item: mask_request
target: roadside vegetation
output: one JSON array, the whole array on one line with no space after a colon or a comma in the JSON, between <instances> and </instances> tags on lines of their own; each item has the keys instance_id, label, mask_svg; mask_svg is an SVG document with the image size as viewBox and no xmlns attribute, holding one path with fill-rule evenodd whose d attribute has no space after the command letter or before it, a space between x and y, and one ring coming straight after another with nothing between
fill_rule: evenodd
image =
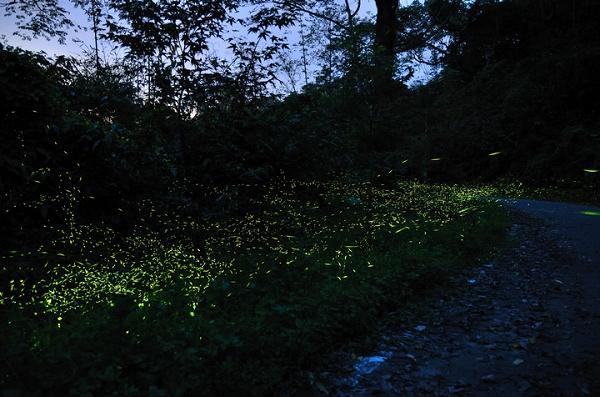
<instances>
[{"instance_id":1,"label":"roadside vegetation","mask_svg":"<svg viewBox=\"0 0 600 397\"><path fill-rule=\"evenodd\" d=\"M0 43L0 268L0 394L79 396L271 395L301 387L311 367L339 344L370 331L377 317L443 282L451 272L489 256L502 240L507 218L493 199L576 191L598 203L600 168L600 74L599 7L593 2L518 0L431 0L400 6L397 0L376 1L376 15L367 16L359 1L286 0L170 1L10 1L0 6L16 20L17 35L64 41L75 24L64 4L83 10L95 39L80 58L36 53ZM217 54L215 42L230 52ZM300 38L291 44L284 35Z\"/></svg>"},{"instance_id":2,"label":"roadside vegetation","mask_svg":"<svg viewBox=\"0 0 600 397\"><path fill-rule=\"evenodd\" d=\"M67 227L50 231L51 237L34 252L13 251L1 260L7 282L2 305L3 364L5 385L25 387L28 393L41 395L67 393L82 395L100 390L106 395L186 395L191 393L260 395L297 387L308 381L306 373L336 346L350 338L368 333L374 321L389 309L397 307L409 297L442 282L448 274L489 255L503 237L505 214L489 198L490 190L403 182L391 189L367 183L310 183L282 180L265 188L264 195L252 199L251 209L241 214L228 214L217 220L172 216L150 206L131 233L118 233L110 228L76 222Z\"/></svg>"}]
</instances>

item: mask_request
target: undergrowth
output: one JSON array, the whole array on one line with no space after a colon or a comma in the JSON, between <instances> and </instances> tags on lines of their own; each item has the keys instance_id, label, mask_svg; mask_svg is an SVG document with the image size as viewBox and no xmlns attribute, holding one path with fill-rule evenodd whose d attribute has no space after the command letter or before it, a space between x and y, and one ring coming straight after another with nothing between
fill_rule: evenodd
<instances>
[{"instance_id":1,"label":"undergrowth","mask_svg":"<svg viewBox=\"0 0 600 397\"><path fill-rule=\"evenodd\" d=\"M269 395L291 390L309 379L305 374L328 352L350 338L367 333L379 316L444 279L448 274L489 254L495 243L502 238L506 219L504 212L488 198L494 195L491 189L402 182L392 189L363 183L280 181L269 186L260 198L252 198L247 210L218 216L167 216L149 204L139 223L129 234L118 233L105 226L80 224L75 218L66 226L48 233L54 237L32 252L12 251L2 258L0 389L31 395L176 396L193 395ZM162 227L149 227L148 217Z\"/></svg>"}]
</instances>

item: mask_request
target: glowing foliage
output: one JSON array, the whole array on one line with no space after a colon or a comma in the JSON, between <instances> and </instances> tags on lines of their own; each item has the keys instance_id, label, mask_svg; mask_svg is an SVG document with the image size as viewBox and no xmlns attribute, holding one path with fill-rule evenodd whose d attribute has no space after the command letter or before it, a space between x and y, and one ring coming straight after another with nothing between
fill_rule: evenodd
<instances>
[{"instance_id":1,"label":"glowing foliage","mask_svg":"<svg viewBox=\"0 0 600 397\"><path fill-rule=\"evenodd\" d=\"M584 210L586 211L581 211L580 214L590 216L600 216L600 211L588 210Z\"/></svg>"},{"instance_id":2,"label":"glowing foliage","mask_svg":"<svg viewBox=\"0 0 600 397\"><path fill-rule=\"evenodd\" d=\"M338 182L325 184L282 180L270 186L265 196L255 203L258 212L249 212L241 217L210 220L163 219L166 233L177 221L191 229L204 229L206 238L202 242L182 241L167 244L165 237L140 227L120 244L114 244L116 237L112 230L72 223L68 229L56 231L57 238L39 249L39 253L56 252L56 263L49 267L48 276L35 284L26 285L24 280L18 281L20 294L42 303L45 311L53 314L74 310L86 310L98 304L108 304L117 295L131 295L138 302L176 285L191 299L199 299L218 280L238 279L234 282L240 286L252 285L252 280L262 277L283 264L290 269L298 268L304 272L311 270L323 277L332 267L335 278L345 278L368 265L363 259L384 239L397 238L401 241L418 238L431 226L438 227L466 214L477 211L481 198L491 193L484 188L472 189L404 182L395 190L382 189L367 183L349 184ZM302 189L320 192L311 200L300 200L295 192ZM306 266L307 262L321 262L321 266L316 265ZM17 251L12 250L9 258L18 257ZM19 302L19 294L7 298ZM229 283L225 289L234 288Z\"/></svg>"},{"instance_id":3,"label":"glowing foliage","mask_svg":"<svg viewBox=\"0 0 600 397\"><path fill-rule=\"evenodd\" d=\"M410 293L411 284L424 277L438 277L451 269L460 252L474 250L489 233L480 232L481 225L495 221L479 217L492 206L485 200L496 192L488 188L470 188L402 182L394 189L380 188L369 183L303 182L282 179L266 187L262 196L252 198L251 210L230 215L192 217L163 212L151 203L143 203L143 213L160 226L152 228L143 220L124 236L109 228L78 223L75 218L63 229L51 230L52 238L35 252L14 251L2 258L2 269L12 269L25 262L46 261L42 276L13 278L0 298L5 306L30 319L32 332L23 335L23 330L5 322L1 330L18 339L29 339L43 368L50 368L46 360L72 366L73 380L89 376L80 372L87 348L96 353L103 372L135 357L141 347L152 352L129 370L153 373L154 361L189 368L196 380L188 386L184 381L171 379L174 385L183 382L193 391L196 384L213 391L223 386L213 379L224 379L243 388L245 376L262 377L266 385L320 349L318 340L329 340L343 334L345 320L356 330L379 312L380 308ZM229 350L251 355L258 364L230 361ZM70 354L68 364L53 356L55 345L63 343ZM123 391L117 378L101 381L99 388ZM225 200L236 187L211 190L211 195ZM223 365L214 367L203 363L223 361ZM49 319L54 326L52 332L44 328ZM285 365L273 357L287 357ZM268 368L262 374L254 370Z\"/></svg>"}]
</instances>

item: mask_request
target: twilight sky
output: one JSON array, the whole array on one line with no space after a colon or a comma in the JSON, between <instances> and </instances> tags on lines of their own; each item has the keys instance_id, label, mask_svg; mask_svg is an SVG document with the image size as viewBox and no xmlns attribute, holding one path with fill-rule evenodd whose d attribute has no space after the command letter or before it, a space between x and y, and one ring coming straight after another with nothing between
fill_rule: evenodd
<instances>
[{"instance_id":1,"label":"twilight sky","mask_svg":"<svg viewBox=\"0 0 600 397\"><path fill-rule=\"evenodd\" d=\"M81 44L73 41L80 40L89 45L93 42L93 37L90 31L75 31L71 30L66 44L64 45L59 44L57 40L47 40L43 38L27 41L13 35L16 29L15 18L5 16L3 10L0 19L0 37L4 35L4 42L11 45L34 51L44 51L49 54L54 55L74 55L81 54ZM71 19L77 24L89 28L91 25L85 13L80 9L75 7L68 1L59 1L63 6L71 15ZM360 16L374 15L375 11L375 7L374 0L365 0L361 6ZM240 12L240 18L249 15L247 10L242 9ZM292 30L289 40L293 41L297 39ZM405 4L410 2L410 0L403 0L400 2Z\"/></svg>"},{"instance_id":2,"label":"twilight sky","mask_svg":"<svg viewBox=\"0 0 600 397\"><path fill-rule=\"evenodd\" d=\"M62 55L79 56L83 53L85 46L90 46L93 42L93 36L90 30L81 29L77 31L71 30L68 35L66 44L60 44L57 39L48 40L41 38L28 41L14 35L16 28L14 16L8 17L4 15L3 9L0 13L0 41L7 44L36 52L43 51L49 55ZM68 0L59 1L63 6L71 14L71 18L76 25L89 28L91 25L85 13L80 9L73 6ZM361 5L360 16L367 17L375 14L376 9L374 0L363 0ZM296 28L292 27L286 33L291 49L299 42L299 35ZM219 55L227 57L227 51L225 46L218 39L213 42L213 51ZM239 12L239 16L242 17L249 15L249 8L242 8ZM422 70L417 73L419 79L424 79L427 70ZM101 43L106 52L110 51L111 43ZM400 0L401 7L410 4L413 0ZM292 51L291 58L299 58L298 51Z\"/></svg>"}]
</instances>

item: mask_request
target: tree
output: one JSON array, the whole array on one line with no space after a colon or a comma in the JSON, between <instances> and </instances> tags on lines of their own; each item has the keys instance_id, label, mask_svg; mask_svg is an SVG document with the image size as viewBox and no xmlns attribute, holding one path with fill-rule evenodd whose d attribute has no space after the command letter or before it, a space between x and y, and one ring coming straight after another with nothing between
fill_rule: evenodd
<instances>
[{"instance_id":1,"label":"tree","mask_svg":"<svg viewBox=\"0 0 600 397\"><path fill-rule=\"evenodd\" d=\"M127 57L144 64L147 75L147 100L175 110L179 120L183 121L191 119L198 109L195 92L197 84L206 68L210 39L222 33L224 24L231 23L235 20L230 14L237 6L237 2L233 0L188 1L178 0L157 1L111 0L108 5L117 13L118 18L109 17L107 21L108 31L104 36L128 49ZM180 169L184 169L186 148L185 139L185 125L173 121L172 134L176 156Z\"/></svg>"},{"instance_id":2,"label":"tree","mask_svg":"<svg viewBox=\"0 0 600 397\"><path fill-rule=\"evenodd\" d=\"M185 119L194 113L194 105L189 94L194 81L205 68L210 39L222 33L224 24L235 21L229 14L238 6L234 0L218 1L185 1L179 0L155 1L111 0L110 5L111 9L117 12L118 18L109 17L107 24L108 30L105 36L128 50L127 57L145 60L148 66L147 72L154 75L148 80L152 87L148 87L149 95L154 95L154 99L174 109Z\"/></svg>"},{"instance_id":3,"label":"tree","mask_svg":"<svg viewBox=\"0 0 600 397\"><path fill-rule=\"evenodd\" d=\"M16 16L18 30L14 33L27 40L34 38L43 37L47 39L54 37L58 38L59 42L64 44L66 40L67 30L75 26L69 15L68 11L60 5L58 0L9 0L0 2L0 6L4 8L6 16Z\"/></svg>"},{"instance_id":4,"label":"tree","mask_svg":"<svg viewBox=\"0 0 600 397\"><path fill-rule=\"evenodd\" d=\"M262 7L257 15L263 14L269 9L270 21L278 23L284 20L284 26L299 24L301 32L302 62L306 66L306 46L308 40L325 48L323 55L327 60L324 64L324 74L329 82L334 74L334 69L339 69L342 75L346 75L357 68L361 62L361 41L365 38L364 31L364 20L358 16L362 6L361 0L275 0L271 1L255 0ZM309 33L305 35L305 18L312 19L312 25L309 29ZM335 68L334 53L340 56L340 61ZM307 68L305 67L305 84L307 81ZM312 35L312 40L306 39Z\"/></svg>"},{"instance_id":5,"label":"tree","mask_svg":"<svg viewBox=\"0 0 600 397\"><path fill-rule=\"evenodd\" d=\"M90 7L88 11L88 15L92 21L92 28L94 36L94 45L95 59L96 69L99 70L100 68L100 62L98 42L100 30L100 19L102 10L101 9L101 0L90 0Z\"/></svg>"},{"instance_id":6,"label":"tree","mask_svg":"<svg viewBox=\"0 0 600 397\"><path fill-rule=\"evenodd\" d=\"M375 0L377 11L375 26L374 48L376 71L378 75L379 84L385 84L392 80L394 72L396 49L395 47L398 27L397 20L398 0Z\"/></svg>"}]
</instances>

